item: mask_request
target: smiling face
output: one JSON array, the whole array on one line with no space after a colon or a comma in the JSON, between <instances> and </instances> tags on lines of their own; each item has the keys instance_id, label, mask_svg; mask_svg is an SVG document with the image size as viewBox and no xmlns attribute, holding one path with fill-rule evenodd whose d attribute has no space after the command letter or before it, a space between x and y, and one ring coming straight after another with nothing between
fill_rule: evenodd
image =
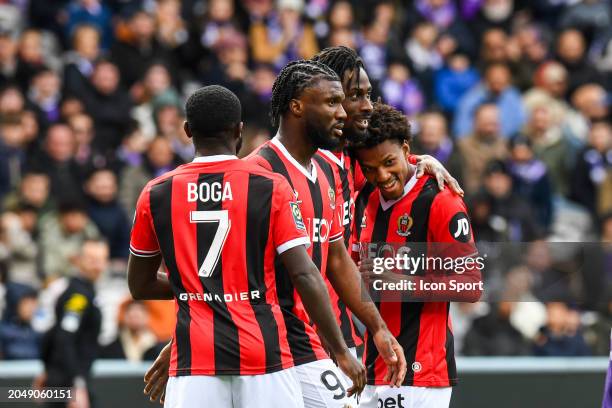
<instances>
[{"instance_id":1,"label":"smiling face","mask_svg":"<svg viewBox=\"0 0 612 408\"><path fill-rule=\"evenodd\" d=\"M356 155L364 175L368 182L377 186L385 200L392 200L400 198L403 193L405 184L407 183L413 172L408 163L408 157L410 150L408 143L401 144L395 140L386 140L375 146L368 148L361 148L356 151Z\"/></svg>"},{"instance_id":2,"label":"smiling face","mask_svg":"<svg viewBox=\"0 0 612 408\"><path fill-rule=\"evenodd\" d=\"M344 136L346 139L350 140L366 132L373 109L371 98L372 87L370 81L366 72L363 68L359 68L359 76L356 70L351 72L347 70L343 76L343 89L346 97L342 105L347 115L345 123Z\"/></svg>"},{"instance_id":3,"label":"smiling face","mask_svg":"<svg viewBox=\"0 0 612 408\"><path fill-rule=\"evenodd\" d=\"M300 97L296 102L300 103L303 110L303 116L307 133L314 147L325 149L334 149L339 145L342 137L344 124L347 117L346 113L342 105L344 98L344 93L341 85L339 81L320 80L318 83L311 87L305 89Z\"/></svg>"}]
</instances>

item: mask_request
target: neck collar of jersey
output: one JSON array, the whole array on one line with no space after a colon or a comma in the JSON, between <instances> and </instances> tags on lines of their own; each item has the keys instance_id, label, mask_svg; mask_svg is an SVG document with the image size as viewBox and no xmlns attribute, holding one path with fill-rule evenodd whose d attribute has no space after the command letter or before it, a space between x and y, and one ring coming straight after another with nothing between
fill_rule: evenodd
<instances>
[{"instance_id":1,"label":"neck collar of jersey","mask_svg":"<svg viewBox=\"0 0 612 408\"><path fill-rule=\"evenodd\" d=\"M396 203L405 197L412 189L416 184L418 180L416 177L416 171L406 184L405 183L404 190L402 196L394 200L386 201L379 190L380 202L382 209L385 211L391 207Z\"/></svg>"},{"instance_id":2,"label":"neck collar of jersey","mask_svg":"<svg viewBox=\"0 0 612 408\"><path fill-rule=\"evenodd\" d=\"M323 149L319 149L319 152L323 155L331 160L343 169L345 168L344 157L344 153L342 152L339 157L333 152Z\"/></svg>"},{"instance_id":3,"label":"neck collar of jersey","mask_svg":"<svg viewBox=\"0 0 612 408\"><path fill-rule=\"evenodd\" d=\"M239 158L235 155L212 155L208 156L199 156L194 158L192 162L193 163L212 163L230 160L236 160Z\"/></svg>"},{"instance_id":4,"label":"neck collar of jersey","mask_svg":"<svg viewBox=\"0 0 612 408\"><path fill-rule=\"evenodd\" d=\"M288 151L284 145L280 142L279 137L278 133L271 141L280 151L283 156L303 174L304 174L307 179L314 183L317 179L317 172L316 167L312 158L311 157L310 171L300 164Z\"/></svg>"}]
</instances>

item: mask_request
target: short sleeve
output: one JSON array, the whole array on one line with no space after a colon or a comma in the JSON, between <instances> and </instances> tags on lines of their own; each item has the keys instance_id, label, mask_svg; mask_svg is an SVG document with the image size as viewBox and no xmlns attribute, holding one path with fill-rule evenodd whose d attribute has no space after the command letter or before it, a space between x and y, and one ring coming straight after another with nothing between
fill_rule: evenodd
<instances>
[{"instance_id":1,"label":"short sleeve","mask_svg":"<svg viewBox=\"0 0 612 408\"><path fill-rule=\"evenodd\" d=\"M279 255L286 251L297 246L302 245L308 248L310 246L310 242L300 208L293 191L285 179L279 177L274 189L272 223L271 228L274 247Z\"/></svg>"},{"instance_id":2,"label":"short sleeve","mask_svg":"<svg viewBox=\"0 0 612 408\"><path fill-rule=\"evenodd\" d=\"M161 252L159 246L153 225L153 221L150 206L150 187L147 185L142 191L137 203L133 226L131 232L130 247L130 251L133 255L141 257L150 257L158 255Z\"/></svg>"},{"instance_id":3,"label":"short sleeve","mask_svg":"<svg viewBox=\"0 0 612 408\"><path fill-rule=\"evenodd\" d=\"M428 237L428 242L443 244L437 246L446 256L457 257L462 257L474 255L477 251L474 242L472 227L468 215L467 209L462 199L449 190L445 189L437 195L432 204Z\"/></svg>"}]
</instances>

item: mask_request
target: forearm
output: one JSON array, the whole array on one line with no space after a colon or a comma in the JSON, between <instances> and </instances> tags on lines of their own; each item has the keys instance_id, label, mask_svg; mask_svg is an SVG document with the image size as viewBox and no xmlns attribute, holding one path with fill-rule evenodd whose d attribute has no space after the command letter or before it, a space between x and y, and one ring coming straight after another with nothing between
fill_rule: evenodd
<instances>
[{"instance_id":1,"label":"forearm","mask_svg":"<svg viewBox=\"0 0 612 408\"><path fill-rule=\"evenodd\" d=\"M301 298L305 308L308 314L315 324L319 332L323 337L330 349L335 354L340 353L346 350L347 346L343 338L332 309L327 288L318 270L314 270L300 274L293 279L293 283Z\"/></svg>"},{"instance_id":2,"label":"forearm","mask_svg":"<svg viewBox=\"0 0 612 408\"><path fill-rule=\"evenodd\" d=\"M341 242L342 248L336 248L332 250L330 245L330 255L328 258L328 263L327 276L332 286L342 301L351 311L368 329L371 333L375 333L386 326L362 281L357 267L348 254L348 253Z\"/></svg>"},{"instance_id":3,"label":"forearm","mask_svg":"<svg viewBox=\"0 0 612 408\"><path fill-rule=\"evenodd\" d=\"M132 296L135 300L167 300L175 298L171 288L171 287L168 281L163 281L158 279L158 280L152 282L148 282L137 289L130 287L130 291Z\"/></svg>"}]
</instances>

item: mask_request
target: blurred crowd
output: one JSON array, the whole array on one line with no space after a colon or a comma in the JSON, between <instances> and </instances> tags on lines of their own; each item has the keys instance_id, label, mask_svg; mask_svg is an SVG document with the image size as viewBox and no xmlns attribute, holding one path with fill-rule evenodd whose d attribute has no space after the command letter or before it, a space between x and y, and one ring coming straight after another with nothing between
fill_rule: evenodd
<instances>
[{"instance_id":1,"label":"blurred crowd","mask_svg":"<svg viewBox=\"0 0 612 408\"><path fill-rule=\"evenodd\" d=\"M495 268L486 279L499 296L486 302L452 305L458 351L467 355L578 355L606 354L612 310L612 141L610 86L612 82L612 6L609 0L242 0L48 0L44 1L12 0L0 2L0 359L37 358L41 333L53 324L53 302L65 286L66 278L74 275L82 242L100 236L110 243L110 268L96 284L104 322L100 339L104 356L134 360L145 358L172 334L174 311L172 302L133 302L124 281L131 221L137 197L147 181L193 158L194 148L182 131L184 99L197 86L214 83L228 87L241 98L245 126L242 156L273 135L267 112L274 76L287 61L310 57L326 46L348 45L363 57L373 86L373 95L403 110L411 119L415 153L435 156L463 185L477 242L528 242L509 268ZM546 243L551 242L593 242L589 250L553 251Z\"/></svg>"}]
</instances>

